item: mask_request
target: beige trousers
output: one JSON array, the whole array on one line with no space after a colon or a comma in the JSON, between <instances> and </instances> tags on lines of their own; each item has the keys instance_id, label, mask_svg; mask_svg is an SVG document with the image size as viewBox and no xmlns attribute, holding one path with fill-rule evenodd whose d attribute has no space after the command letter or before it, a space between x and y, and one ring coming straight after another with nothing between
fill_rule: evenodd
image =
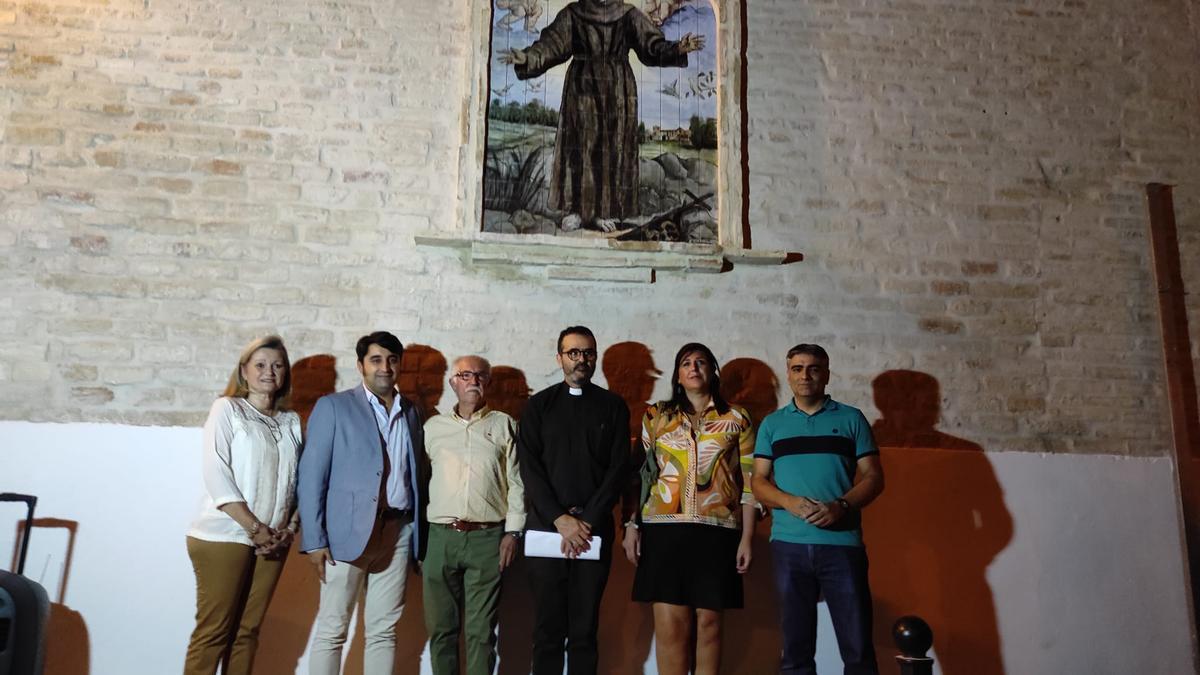
<instances>
[{"instance_id":1,"label":"beige trousers","mask_svg":"<svg viewBox=\"0 0 1200 675\"><path fill-rule=\"evenodd\" d=\"M340 671L342 654L355 604L361 595L365 630L364 675L393 675L396 646L395 626L403 613L411 537L412 522L408 519L377 519L370 539L362 555L352 562L339 561L325 569L326 580L321 587L315 633L309 659L311 675L337 675Z\"/></svg>"},{"instance_id":2,"label":"beige trousers","mask_svg":"<svg viewBox=\"0 0 1200 675\"><path fill-rule=\"evenodd\" d=\"M197 579L197 598L196 625L190 639L185 662L184 675L214 675L221 660L225 662L224 675L250 675L257 646L259 630L283 567L285 555L269 558L256 556L251 547L236 543L212 542L187 537L187 548Z\"/></svg>"}]
</instances>

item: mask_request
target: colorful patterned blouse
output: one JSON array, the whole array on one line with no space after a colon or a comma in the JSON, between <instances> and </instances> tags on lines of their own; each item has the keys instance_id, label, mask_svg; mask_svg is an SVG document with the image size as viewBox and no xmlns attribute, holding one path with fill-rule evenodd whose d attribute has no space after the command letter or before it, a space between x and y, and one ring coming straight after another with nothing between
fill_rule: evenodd
<instances>
[{"instance_id":1,"label":"colorful patterned blouse","mask_svg":"<svg viewBox=\"0 0 1200 675\"><path fill-rule=\"evenodd\" d=\"M750 484L755 438L750 418L744 409L733 405L723 416L711 404L701 415L699 429L694 429L687 415L681 412L660 415L659 404L647 408L642 425L642 445L647 448L655 436L654 451L659 470L659 477L642 508L641 520L646 523L684 522L708 524L735 529L740 525L740 504L753 503Z\"/></svg>"}]
</instances>

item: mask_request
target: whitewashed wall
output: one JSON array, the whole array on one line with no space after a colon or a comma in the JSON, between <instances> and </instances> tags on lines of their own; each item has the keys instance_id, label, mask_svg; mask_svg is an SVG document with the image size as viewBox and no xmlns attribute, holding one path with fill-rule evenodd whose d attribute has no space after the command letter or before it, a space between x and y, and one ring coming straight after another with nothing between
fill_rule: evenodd
<instances>
[{"instance_id":1,"label":"whitewashed wall","mask_svg":"<svg viewBox=\"0 0 1200 675\"><path fill-rule=\"evenodd\" d=\"M976 480L971 502L999 498L999 509L953 499L919 500L915 492L937 493L944 487L899 488L867 511L877 612L903 602L901 613L948 614L947 608L962 598L936 596L972 583L955 577L955 569L936 569L939 561L969 568L972 559L951 527L939 532L948 545L938 549L914 522L900 553L873 528L904 513L934 508L963 511L981 535L999 514L1011 518L1011 538L993 562L974 571L994 602L995 636L963 624L939 627L936 641L966 639L973 655L956 655L961 672L1178 674L1192 670L1192 647L1176 523L1176 501L1170 462L1154 459L1097 455L1082 458L991 451L969 461L981 461L995 474L991 486ZM48 673L90 673L94 675L171 673L180 667L194 612L194 583L182 536L199 500L199 429L129 427L128 425L0 423L0 441L5 449L5 488L40 495L38 516L74 523L75 543L62 596L62 565L66 559L66 531L55 527L36 527L27 572L46 586L58 605ZM303 665L315 612L317 581L302 558L292 558L264 628L257 673L290 673ZM756 568L748 580L746 611L729 613L727 661L730 674L761 675L771 671L778 646L773 594L763 536L758 537ZM623 559L614 561L614 575L603 605L602 664L606 673L655 672L649 618L645 609L628 601L632 574ZM528 663L528 597L522 568L507 577L502 613L502 674ZM429 673L418 590L410 587L408 608L400 626L401 656L397 673ZM885 451L885 467L894 469L905 460L898 452L918 453L927 466L963 467L954 451ZM840 659L823 611L818 661L822 672L840 672ZM18 508L0 510L0 556L8 556L18 517ZM930 567L940 581L926 589L928 568L912 577L898 577L914 560ZM896 672L885 643L880 644L883 672ZM347 660L361 667L361 641L354 643ZM987 606L971 606L968 613L985 623ZM992 663L972 660L990 654Z\"/></svg>"}]
</instances>

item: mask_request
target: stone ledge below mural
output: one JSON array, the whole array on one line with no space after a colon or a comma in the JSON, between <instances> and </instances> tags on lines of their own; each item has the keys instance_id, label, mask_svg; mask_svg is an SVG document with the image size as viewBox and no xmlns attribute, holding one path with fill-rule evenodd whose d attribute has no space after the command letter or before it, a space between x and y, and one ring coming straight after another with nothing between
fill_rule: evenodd
<instances>
[{"instance_id":1,"label":"stone ledge below mural","mask_svg":"<svg viewBox=\"0 0 1200 675\"><path fill-rule=\"evenodd\" d=\"M770 250L726 249L718 245L667 242L620 241L604 238L566 238L547 234L517 235L483 232L470 237L457 233L430 233L414 236L416 245L451 248L467 251L470 264L520 266L531 275L551 279L626 282L654 282L654 270L700 273L718 273L731 270L735 264L778 265L802 260L802 254Z\"/></svg>"}]
</instances>

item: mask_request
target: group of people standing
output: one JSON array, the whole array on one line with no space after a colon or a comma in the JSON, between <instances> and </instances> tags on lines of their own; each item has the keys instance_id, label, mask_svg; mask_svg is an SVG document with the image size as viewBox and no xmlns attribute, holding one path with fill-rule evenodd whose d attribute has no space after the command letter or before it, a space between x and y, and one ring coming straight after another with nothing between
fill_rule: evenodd
<instances>
[{"instance_id":1,"label":"group of people standing","mask_svg":"<svg viewBox=\"0 0 1200 675\"><path fill-rule=\"evenodd\" d=\"M786 354L791 403L765 418L756 433L747 411L721 397L719 364L708 346L685 344L675 357L670 398L648 407L641 424L640 490L632 489L629 411L623 399L591 382L598 360L597 341L588 327L571 326L559 333L556 358L564 379L529 398L520 422L486 404L491 365L481 356L462 356L453 362L449 382L457 401L452 411L426 420L395 386L404 347L394 335L380 331L361 337L355 348L361 384L318 400L302 437L299 417L288 409L291 380L286 348L276 335L254 341L243 351L223 396L214 403L204 428L203 467L206 501L186 540L197 578L197 623L188 648L184 675L214 674L220 662L230 675L250 674L260 625L295 535L322 582L310 660L312 675L337 675L355 604L360 601L365 625L365 675L391 675L410 562L420 563L425 619L434 674L494 673L500 584L526 533L557 538L551 550L528 543L526 564L534 600L533 675L597 673L600 604L617 542L636 569L632 599L652 604L659 674L716 674L720 665L722 612L743 606L742 576L751 568L753 526L761 504L773 513L771 546L783 633L782 673L815 673L816 607L819 596L827 601L847 674L878 672L871 637L872 611L858 513L883 490L883 476L870 428L861 412L826 396L830 358L820 346L800 343ZM621 502L622 526L613 516Z\"/></svg>"}]
</instances>

